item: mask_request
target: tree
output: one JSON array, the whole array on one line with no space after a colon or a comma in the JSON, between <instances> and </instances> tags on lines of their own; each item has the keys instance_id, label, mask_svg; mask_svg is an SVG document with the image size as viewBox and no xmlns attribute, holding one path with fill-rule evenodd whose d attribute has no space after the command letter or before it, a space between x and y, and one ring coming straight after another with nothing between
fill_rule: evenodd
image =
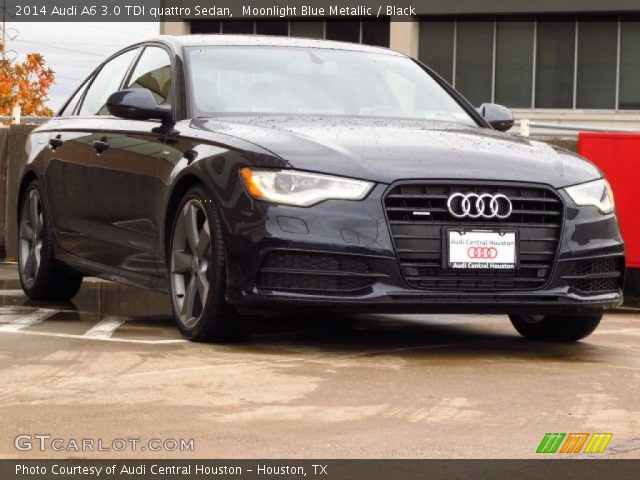
<instances>
[{"instance_id":1,"label":"tree","mask_svg":"<svg viewBox=\"0 0 640 480\"><path fill-rule=\"evenodd\" d=\"M50 68L45 66L45 61L43 56L37 53L31 53L26 56L25 61L13 63L5 59L0 61L0 115L10 115L17 100L21 104L22 115L41 116L53 116L53 111L44 104L48 99L48 91L55 81L54 71Z\"/></svg>"}]
</instances>

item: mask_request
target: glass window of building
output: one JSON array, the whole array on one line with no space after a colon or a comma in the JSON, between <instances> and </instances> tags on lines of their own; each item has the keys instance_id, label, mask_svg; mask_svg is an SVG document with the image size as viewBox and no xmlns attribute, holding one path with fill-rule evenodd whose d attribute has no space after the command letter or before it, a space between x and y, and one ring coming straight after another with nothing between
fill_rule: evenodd
<instances>
[{"instance_id":1,"label":"glass window of building","mask_svg":"<svg viewBox=\"0 0 640 480\"><path fill-rule=\"evenodd\" d=\"M537 28L536 86L535 99L535 108L573 108L573 96L575 53L575 16L563 16L561 17L539 17Z\"/></svg>"},{"instance_id":2,"label":"glass window of building","mask_svg":"<svg viewBox=\"0 0 640 480\"><path fill-rule=\"evenodd\" d=\"M633 16L623 16L620 26L620 74L619 97L619 108L627 110L632 109L640 110L640 15Z\"/></svg>"},{"instance_id":3,"label":"glass window of building","mask_svg":"<svg viewBox=\"0 0 640 480\"><path fill-rule=\"evenodd\" d=\"M390 39L390 24L388 19L380 20L362 21L361 25L362 31L362 43L368 45L385 47L389 47Z\"/></svg>"},{"instance_id":4,"label":"glass window of building","mask_svg":"<svg viewBox=\"0 0 640 480\"><path fill-rule=\"evenodd\" d=\"M193 34L217 34L221 33L221 21L191 21L190 24L190 32Z\"/></svg>"},{"instance_id":5,"label":"glass window of building","mask_svg":"<svg viewBox=\"0 0 640 480\"><path fill-rule=\"evenodd\" d=\"M222 33L227 34L254 34L254 21L222 21Z\"/></svg>"},{"instance_id":6,"label":"glass window of building","mask_svg":"<svg viewBox=\"0 0 640 480\"><path fill-rule=\"evenodd\" d=\"M583 14L428 16L419 18L419 59L433 69L456 88L476 106L492 100L511 108L592 109L640 109L640 13L616 14ZM387 19L373 20L356 19L327 21L191 22L192 33L253 33L329 39L389 47L391 22Z\"/></svg>"},{"instance_id":7,"label":"glass window of building","mask_svg":"<svg viewBox=\"0 0 640 480\"><path fill-rule=\"evenodd\" d=\"M419 59L430 67L450 83L453 83L454 32L455 30L455 22L453 18L449 17L445 18L426 18L420 23L419 44Z\"/></svg>"},{"instance_id":8,"label":"glass window of building","mask_svg":"<svg viewBox=\"0 0 640 480\"><path fill-rule=\"evenodd\" d=\"M616 109L615 101L617 58L618 28L617 16L598 15L597 17L589 16L579 16L578 31L578 55L576 93L576 107L587 109Z\"/></svg>"},{"instance_id":9,"label":"glass window of building","mask_svg":"<svg viewBox=\"0 0 640 480\"><path fill-rule=\"evenodd\" d=\"M497 23L496 42L495 101L506 106L517 108L532 108L533 63L534 37L535 25L533 17L506 17L498 19Z\"/></svg>"},{"instance_id":10,"label":"glass window of building","mask_svg":"<svg viewBox=\"0 0 640 480\"><path fill-rule=\"evenodd\" d=\"M256 21L256 34L263 35L285 36L289 35L289 21Z\"/></svg>"},{"instance_id":11,"label":"glass window of building","mask_svg":"<svg viewBox=\"0 0 640 480\"><path fill-rule=\"evenodd\" d=\"M457 42L455 74L455 86L470 102L476 106L492 100L493 49L493 33L494 23L492 19L483 19L475 18L471 20L457 21Z\"/></svg>"},{"instance_id":12,"label":"glass window of building","mask_svg":"<svg viewBox=\"0 0 640 480\"><path fill-rule=\"evenodd\" d=\"M326 40L332 40L359 43L360 41L360 21L326 21Z\"/></svg>"},{"instance_id":13,"label":"glass window of building","mask_svg":"<svg viewBox=\"0 0 640 480\"><path fill-rule=\"evenodd\" d=\"M320 21L290 21L290 36L295 37L311 38L322 39L324 36L324 22Z\"/></svg>"}]
</instances>

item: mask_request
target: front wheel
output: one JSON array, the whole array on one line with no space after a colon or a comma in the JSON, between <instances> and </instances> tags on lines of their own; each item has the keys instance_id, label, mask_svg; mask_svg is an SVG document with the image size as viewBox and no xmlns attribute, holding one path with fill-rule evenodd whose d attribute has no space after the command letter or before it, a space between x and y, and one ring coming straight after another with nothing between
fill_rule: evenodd
<instances>
[{"instance_id":1,"label":"front wheel","mask_svg":"<svg viewBox=\"0 0 640 480\"><path fill-rule=\"evenodd\" d=\"M187 338L194 341L205 341L228 342L241 340L249 336L251 329L251 319L238 314L236 309L225 301L226 279L226 256L222 236L220 217L212 197L203 187L197 186L187 192L180 203L173 224L168 262L173 310L178 329Z\"/></svg>"},{"instance_id":2,"label":"front wheel","mask_svg":"<svg viewBox=\"0 0 640 480\"><path fill-rule=\"evenodd\" d=\"M577 315L564 315L560 314L552 315L548 315L514 314L510 315L510 320L517 331L526 338L536 340L566 342L574 342L587 337L597 328L603 316L602 312Z\"/></svg>"}]
</instances>

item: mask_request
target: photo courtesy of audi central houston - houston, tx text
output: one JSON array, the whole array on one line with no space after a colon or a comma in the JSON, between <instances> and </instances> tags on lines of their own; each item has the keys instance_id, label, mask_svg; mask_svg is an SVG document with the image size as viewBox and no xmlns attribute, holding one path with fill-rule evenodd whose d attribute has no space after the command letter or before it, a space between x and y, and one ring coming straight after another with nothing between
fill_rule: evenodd
<instances>
[{"instance_id":1,"label":"photo courtesy of audi central houston - houston, tx text","mask_svg":"<svg viewBox=\"0 0 640 480\"><path fill-rule=\"evenodd\" d=\"M2 5L0 79L0 449L0 478L270 478L399 479L472 477L479 472L497 478L634 478L640 468L640 3L626 0L392 1L286 3L176 0L6 1Z\"/></svg>"}]
</instances>

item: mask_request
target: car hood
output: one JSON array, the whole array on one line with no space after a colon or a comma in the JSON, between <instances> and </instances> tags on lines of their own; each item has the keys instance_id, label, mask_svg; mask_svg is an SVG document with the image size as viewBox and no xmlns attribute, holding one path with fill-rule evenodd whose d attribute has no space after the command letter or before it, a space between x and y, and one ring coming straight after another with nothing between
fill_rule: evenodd
<instances>
[{"instance_id":1,"label":"car hood","mask_svg":"<svg viewBox=\"0 0 640 480\"><path fill-rule=\"evenodd\" d=\"M558 188L591 180L603 176L595 166L576 155L545 143L490 129L438 122L399 119L319 116L286 116L242 115L193 120L193 127L243 139L264 148L287 162L292 168L351 177L386 183L408 179L456 179L509 181L542 183Z\"/></svg>"}]
</instances>

